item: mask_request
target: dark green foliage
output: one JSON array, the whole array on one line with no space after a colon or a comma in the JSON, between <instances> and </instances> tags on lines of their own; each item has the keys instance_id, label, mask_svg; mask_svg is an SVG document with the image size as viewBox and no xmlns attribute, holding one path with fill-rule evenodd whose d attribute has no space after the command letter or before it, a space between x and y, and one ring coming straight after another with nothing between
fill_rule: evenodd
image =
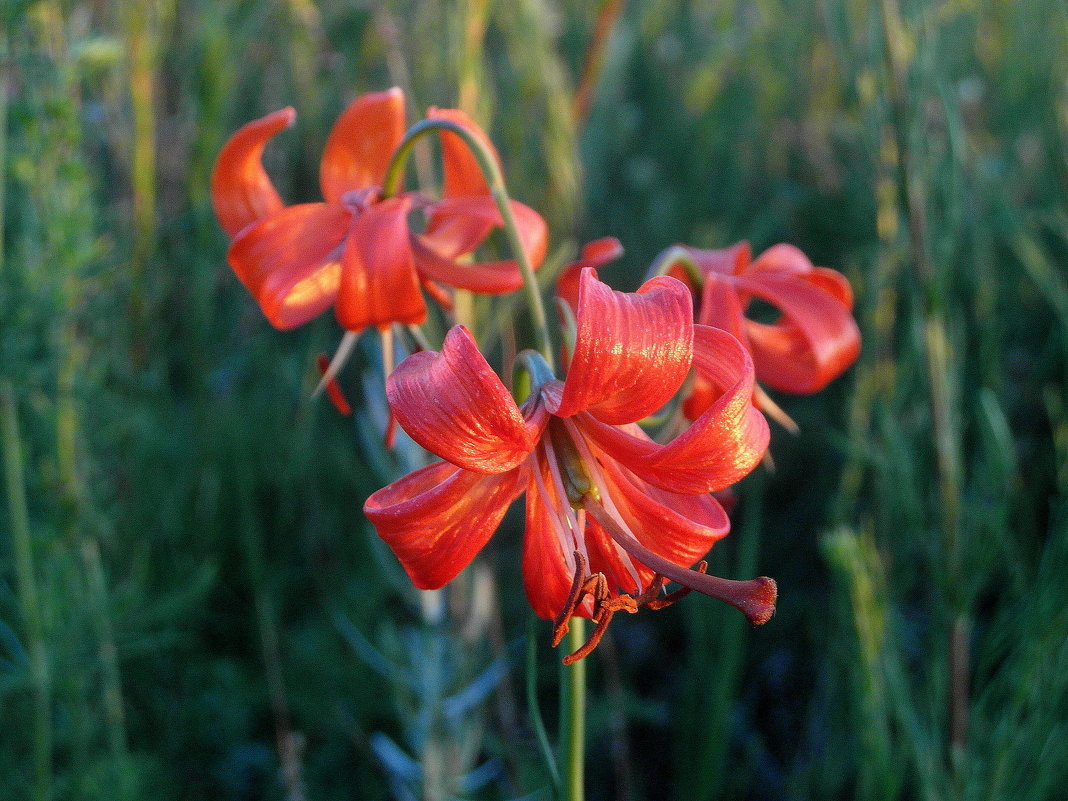
<instances>
[{"instance_id":1,"label":"dark green foliage","mask_svg":"<svg viewBox=\"0 0 1068 801\"><path fill-rule=\"evenodd\" d=\"M3 422L5 489L0 512L0 798L77 799L547 798L549 783L522 700L524 608L518 585L520 515L512 515L475 570L438 598L417 597L360 514L364 497L420 460L416 448L383 454L376 347L365 347L341 379L359 408L354 422L312 399L315 354L333 348L340 333L329 316L295 333L273 332L225 265L226 240L211 214L207 183L218 148L241 123L288 104L299 122L269 146L266 161L285 199L316 200L319 151L336 114L356 93L404 83L414 110L455 105L468 89L500 148L512 195L541 210L552 225L551 263L562 264L583 240L618 235L628 254L602 275L632 289L657 251L675 242L718 248L747 237L757 250L787 240L852 280L865 347L856 367L816 398L776 398L802 427L796 439L773 425L774 468L742 483L734 533L712 555L715 573L775 576L782 602L772 623L750 631L736 614L695 596L666 612L620 619L591 663L589 796L593 799L1058 799L1068 779L1068 136L1068 17L1060 1L943 3L654 0L628 3L611 37L590 118L576 125L569 108L593 25L592 4L542 2L149 2L138 16L119 3L9 2L0 15L0 384L12 387ZM951 745L949 642L966 644L967 740ZM540 625L538 690L551 734L557 660ZM479 298L471 320L489 339L496 324ZM139 73L154 79L147 108L129 90Z\"/></svg>"}]
</instances>

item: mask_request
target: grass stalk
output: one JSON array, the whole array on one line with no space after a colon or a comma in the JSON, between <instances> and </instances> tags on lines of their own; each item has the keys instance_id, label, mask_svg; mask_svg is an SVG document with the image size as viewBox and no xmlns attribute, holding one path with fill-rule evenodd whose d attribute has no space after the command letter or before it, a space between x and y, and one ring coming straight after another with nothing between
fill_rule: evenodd
<instances>
[{"instance_id":1,"label":"grass stalk","mask_svg":"<svg viewBox=\"0 0 1068 801\"><path fill-rule=\"evenodd\" d=\"M880 0L882 40L893 129L897 148L897 177L899 201L907 223L911 258L923 294L926 340L925 357L928 376L941 513L943 594L953 596L945 598L949 621L947 632L949 707L948 711L949 739L953 751L966 748L969 698L967 626L964 598L953 588L960 587L960 453L952 422L954 400L950 380L950 350L942 304L937 291L935 270L929 256L926 203L909 142L909 111L907 99L908 63L904 25L897 0Z\"/></svg>"},{"instance_id":2,"label":"grass stalk","mask_svg":"<svg viewBox=\"0 0 1068 801\"><path fill-rule=\"evenodd\" d=\"M131 290L132 316L135 327L135 341L139 341L147 309L145 293L145 275L154 247L156 206L155 73L158 45L155 39L155 27L152 23L152 5L145 3L123 4L122 21L128 58L128 87L132 116L130 147L132 204L133 248L132 252L133 284Z\"/></svg>"},{"instance_id":3,"label":"grass stalk","mask_svg":"<svg viewBox=\"0 0 1068 801\"><path fill-rule=\"evenodd\" d=\"M6 485L19 598L26 629L33 697L33 800L46 801L51 797L52 748L51 693L43 619L37 585L25 487L22 447L15 396L11 383L6 378L0 384L0 421L3 431L3 445Z\"/></svg>"}]
</instances>

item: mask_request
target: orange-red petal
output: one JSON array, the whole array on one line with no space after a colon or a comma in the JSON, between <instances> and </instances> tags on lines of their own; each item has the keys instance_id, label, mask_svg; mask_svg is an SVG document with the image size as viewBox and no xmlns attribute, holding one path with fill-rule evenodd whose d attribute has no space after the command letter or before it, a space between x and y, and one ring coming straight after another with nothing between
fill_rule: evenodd
<instances>
[{"instance_id":1,"label":"orange-red petal","mask_svg":"<svg viewBox=\"0 0 1068 801\"><path fill-rule=\"evenodd\" d=\"M743 346L747 345L747 339L744 314L742 303L731 280L723 278L714 273L708 273L705 277L705 283L701 296L699 323L724 330L736 337ZM692 378L689 391L683 401L683 412L688 419L694 420L711 405L720 392L706 378L696 373Z\"/></svg>"},{"instance_id":2,"label":"orange-red petal","mask_svg":"<svg viewBox=\"0 0 1068 801\"><path fill-rule=\"evenodd\" d=\"M522 568L524 585L529 603L537 615L544 619L553 619L564 606L572 583L574 571L573 559L574 543L570 540L565 541L560 533L562 524L557 518L557 510L567 508L568 500L557 497L549 471L540 457L537 464L542 478L540 487L530 470L527 485L526 508L526 526L524 535ZM589 603L580 604L578 615L589 617ZM542 496L542 489L549 494L548 498Z\"/></svg>"},{"instance_id":3,"label":"orange-red petal","mask_svg":"<svg viewBox=\"0 0 1068 801\"><path fill-rule=\"evenodd\" d=\"M487 476L462 470L447 462L438 462L408 475L370 496L364 506L364 511L379 535L395 553L414 584L421 589L437 589L449 582L467 565L493 534L510 505L524 488L522 470Z\"/></svg>"},{"instance_id":4,"label":"orange-red petal","mask_svg":"<svg viewBox=\"0 0 1068 801\"><path fill-rule=\"evenodd\" d=\"M622 256L623 248L619 240L613 237L606 237L586 243L582 248L579 260L567 265L562 271L558 279L555 292L556 296L565 300L573 308L577 307L581 270L586 267L597 268Z\"/></svg>"},{"instance_id":5,"label":"orange-red petal","mask_svg":"<svg viewBox=\"0 0 1068 801\"><path fill-rule=\"evenodd\" d=\"M392 323L419 324L425 319L426 310L413 260L407 218L411 201L406 197L394 197L371 205L355 217L342 257L342 266L335 313L339 322L346 330L359 330L365 327L388 325Z\"/></svg>"},{"instance_id":6,"label":"orange-red petal","mask_svg":"<svg viewBox=\"0 0 1068 801\"><path fill-rule=\"evenodd\" d=\"M689 371L693 350L692 302L687 288L675 279L664 276L651 279L635 293L618 292L599 281L593 268L585 268L582 273L576 314L577 338L567 377L560 391L547 393L549 411L564 418L588 410L605 423L622 424L637 421L658 410L677 392Z\"/></svg>"},{"instance_id":7,"label":"orange-red petal","mask_svg":"<svg viewBox=\"0 0 1068 801\"><path fill-rule=\"evenodd\" d=\"M682 567L690 567L702 558L716 542L729 532L730 522L724 509L714 497L708 494L682 495L665 491L644 481L617 463L605 461L604 473L617 508L640 543L653 552Z\"/></svg>"},{"instance_id":8,"label":"orange-red petal","mask_svg":"<svg viewBox=\"0 0 1068 801\"><path fill-rule=\"evenodd\" d=\"M288 107L243 125L226 143L218 156L211 178L211 196L214 209L222 227L230 237L234 237L247 226L281 210L284 205L263 167L261 159L265 145L272 137L290 125L295 118L295 111Z\"/></svg>"},{"instance_id":9,"label":"orange-red petal","mask_svg":"<svg viewBox=\"0 0 1068 801\"><path fill-rule=\"evenodd\" d=\"M333 127L324 148L320 169L320 184L325 199L332 203L339 203L346 192L381 185L394 151L403 138L405 129L405 109L403 92L396 87L386 91L364 94L351 103L342 113Z\"/></svg>"},{"instance_id":10,"label":"orange-red petal","mask_svg":"<svg viewBox=\"0 0 1068 801\"><path fill-rule=\"evenodd\" d=\"M860 333L849 306L843 302L841 284L829 284L825 273L818 274L817 283L809 280L814 274L791 274L763 272L738 279L740 289L779 308L782 313L781 321L769 325L746 320L746 332L760 382L780 391L802 394L819 391L836 378L856 360L860 349ZM827 291L829 285L834 293Z\"/></svg>"},{"instance_id":11,"label":"orange-red petal","mask_svg":"<svg viewBox=\"0 0 1068 801\"><path fill-rule=\"evenodd\" d=\"M508 391L482 355L469 331L464 326L455 326L447 334L440 353L427 351L412 354L400 364L386 381L387 398L400 424L413 439L429 451L465 469L480 473L501 473L517 467L534 448L546 420L546 414L537 406L528 422Z\"/></svg>"},{"instance_id":12,"label":"orange-red petal","mask_svg":"<svg viewBox=\"0 0 1068 801\"><path fill-rule=\"evenodd\" d=\"M476 159L460 136L454 133L442 131L441 135L444 179L443 194L446 198L465 196L489 196L490 191ZM480 126L465 113L457 109L441 109L432 106L427 113L427 118L446 120L467 129L492 155L499 165L499 157L490 139Z\"/></svg>"},{"instance_id":13,"label":"orange-red petal","mask_svg":"<svg viewBox=\"0 0 1068 801\"><path fill-rule=\"evenodd\" d=\"M301 325L318 315L333 303L338 291L341 251L351 215L341 207L325 204L303 204L286 208L244 229L235 239L228 253L229 263L260 305L268 320L278 329L288 329Z\"/></svg>"},{"instance_id":14,"label":"orange-red petal","mask_svg":"<svg viewBox=\"0 0 1068 801\"><path fill-rule=\"evenodd\" d=\"M503 224L494 200L489 197L464 197L444 200L434 205L427 231L413 239L417 270L427 278L459 288L486 294L500 294L518 290L524 281L516 261L460 263L456 258L473 250L482 242L492 229ZM547 229L543 218L533 210L514 200L511 205L518 232L526 254L534 270L542 264L547 248Z\"/></svg>"},{"instance_id":15,"label":"orange-red petal","mask_svg":"<svg viewBox=\"0 0 1068 801\"><path fill-rule=\"evenodd\" d=\"M623 428L603 424L591 416L584 416L581 421L582 430L604 451L642 479L661 489L685 495L692 495L720 490L736 482L756 466L766 449L769 437L767 422L753 404L754 370L751 357L734 337L724 331L700 325L694 325L693 367L721 394L683 433L664 446L654 442L635 426Z\"/></svg>"},{"instance_id":16,"label":"orange-red petal","mask_svg":"<svg viewBox=\"0 0 1068 801\"><path fill-rule=\"evenodd\" d=\"M490 195L445 198L431 205L427 228L423 235L426 244L440 255L451 258L470 253L482 243L492 230L503 226L503 221L495 200ZM547 247L547 226L540 214L524 204L513 200L510 205L524 250L535 269L540 265L544 258Z\"/></svg>"}]
</instances>

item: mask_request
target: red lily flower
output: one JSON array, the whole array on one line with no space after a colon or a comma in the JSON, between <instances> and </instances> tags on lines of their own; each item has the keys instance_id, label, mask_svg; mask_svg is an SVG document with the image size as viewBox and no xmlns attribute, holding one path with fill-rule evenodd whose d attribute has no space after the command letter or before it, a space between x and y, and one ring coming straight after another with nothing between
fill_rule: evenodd
<instances>
[{"instance_id":1,"label":"red lily flower","mask_svg":"<svg viewBox=\"0 0 1068 801\"><path fill-rule=\"evenodd\" d=\"M387 398L401 425L422 446L446 460L416 471L370 496L363 509L418 588L439 588L456 576L490 538L512 501L527 491L523 575L528 599L539 617L555 619L558 643L572 614L595 618L599 624L588 646L568 659L579 658L593 648L615 610L634 611L643 604L657 609L676 597L657 598L666 579L729 602L758 624L771 618L776 590L770 578L735 583L688 569L729 529L729 519L710 493L736 482L758 463L768 443L767 421L752 404L754 374L751 358L731 334L693 323L692 301L686 287L671 277L652 278L635 293L618 293L599 281L593 268L582 270L577 303L577 341L565 381L555 379L540 358L526 351L533 390L521 406L515 402L463 326L450 330L440 353L424 352L408 357L387 380ZM666 445L652 441L635 423L663 406L679 389L692 367L718 389L718 397L690 427Z\"/></svg>"},{"instance_id":2,"label":"red lily flower","mask_svg":"<svg viewBox=\"0 0 1068 801\"><path fill-rule=\"evenodd\" d=\"M797 394L816 393L844 372L857 358L860 348L860 333L852 314L853 294L847 279L835 270L813 266L803 252L789 244L774 245L752 261L749 244L743 241L729 248L715 251L686 248L702 272L703 286L693 290L700 295L698 322L725 329L738 338L752 354L758 381L777 390ZM683 407L690 419L700 414L715 393L699 376ZM754 297L778 309L781 318L770 324L746 318L746 307ZM670 272L693 287L693 281L677 264Z\"/></svg>"},{"instance_id":3,"label":"red lily flower","mask_svg":"<svg viewBox=\"0 0 1068 801\"><path fill-rule=\"evenodd\" d=\"M292 123L296 113L289 107L245 125L227 142L219 156L212 177L212 200L221 225L233 239L227 260L276 328L287 329L302 325L334 304L338 322L349 331L395 323L421 324L427 314L421 284L440 296L437 282L482 293L508 293L520 287L523 280L515 262L461 263L456 259L474 251L502 220L475 160L457 134L442 133L444 187L442 200L433 203L415 192L382 199L380 186L405 131L404 96L398 88L359 97L341 114L325 145L319 178L325 202L285 206L262 166L261 155L268 140ZM534 267L540 265L546 249L546 226L540 215L521 203L512 203L521 238ZM448 120L466 128L492 148L484 132L461 111L431 109L427 116ZM420 234L409 229L408 213L422 207L429 213L426 229Z\"/></svg>"}]
</instances>

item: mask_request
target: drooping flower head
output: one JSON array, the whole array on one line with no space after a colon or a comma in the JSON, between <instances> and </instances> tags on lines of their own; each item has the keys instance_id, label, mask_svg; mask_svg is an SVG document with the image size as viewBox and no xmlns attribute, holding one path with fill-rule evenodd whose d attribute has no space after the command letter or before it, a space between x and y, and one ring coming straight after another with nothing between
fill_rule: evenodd
<instances>
[{"instance_id":1,"label":"drooping flower head","mask_svg":"<svg viewBox=\"0 0 1068 801\"><path fill-rule=\"evenodd\" d=\"M597 619L592 648L615 612L662 606L674 597L659 597L663 584L669 580L732 603L756 623L767 621L774 609L775 583L767 578L735 583L689 569L728 531L730 521L711 493L738 481L758 463L769 441L766 420L752 404L754 372L751 359L734 337L723 331L693 323L692 300L685 286L671 277L652 278L635 293L616 292L598 280L594 268L584 268L579 281L576 313L577 337L565 380L557 379L535 353L525 352L523 361L534 389L519 406L463 327L453 327L439 352L419 352L402 362L387 381L387 398L402 427L422 446L446 460L416 471L370 496L363 510L419 588L440 588L458 574L491 537L512 501L526 491L523 573L527 595L537 615L555 621L558 642L573 614ZM675 396L692 368L717 389L717 397L687 429L665 445L654 441L636 424Z\"/></svg>"},{"instance_id":2,"label":"drooping flower head","mask_svg":"<svg viewBox=\"0 0 1068 801\"><path fill-rule=\"evenodd\" d=\"M728 330L751 352L758 382L785 393L814 394L840 375L856 360L860 349L860 333L852 314L853 294L847 279L835 270L814 266L801 250L789 244L776 244L753 260L747 241L719 251L683 247L699 268L699 279L677 264L668 272L688 284L696 296L698 322ZM683 407L688 417L697 417L710 401L709 387L698 378ZM754 299L770 305L778 318L772 321L754 320L750 310Z\"/></svg>"},{"instance_id":3,"label":"drooping flower head","mask_svg":"<svg viewBox=\"0 0 1068 801\"><path fill-rule=\"evenodd\" d=\"M443 298L440 284L486 293L512 292L523 283L516 262L462 263L457 259L474 251L502 220L474 158L456 133L442 132L444 195L435 202L413 191L383 198L382 183L405 132L404 96L400 89L361 95L342 113L328 137L320 168L320 184L324 201L286 206L263 168L261 157L268 140L292 123L296 113L289 107L245 125L227 142L219 156L212 177L212 200L219 221L232 240L227 260L274 326L284 330L302 325L334 305L338 322L349 331L398 323L420 324L428 313L421 289ZM546 249L546 227L541 217L531 209L514 201L512 206L525 251L535 267L541 263ZM460 110L431 109L427 116L461 125L492 149L484 132ZM420 207L428 214L425 230L416 233L409 225L409 215Z\"/></svg>"}]
</instances>

